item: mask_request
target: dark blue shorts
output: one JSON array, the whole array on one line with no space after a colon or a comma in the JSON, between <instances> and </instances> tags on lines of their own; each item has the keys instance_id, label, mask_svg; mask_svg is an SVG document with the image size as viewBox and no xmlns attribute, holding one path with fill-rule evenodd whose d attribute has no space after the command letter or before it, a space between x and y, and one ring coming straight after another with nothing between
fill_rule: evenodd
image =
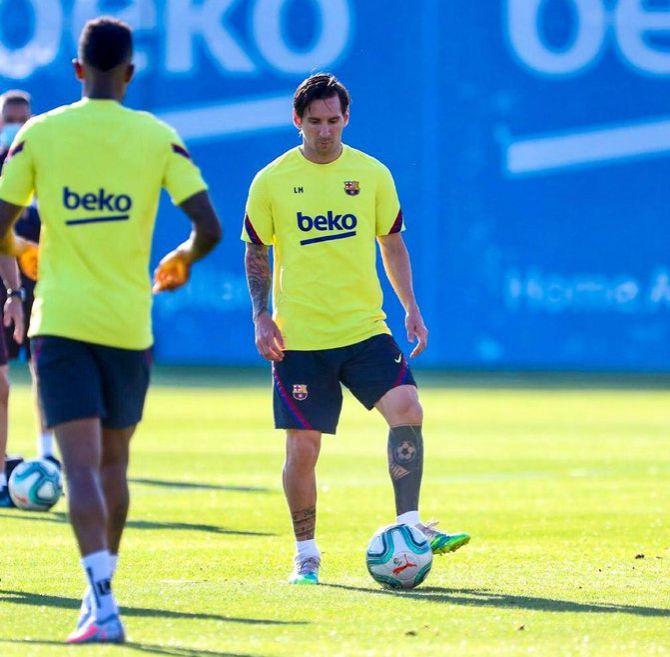
<instances>
[{"instance_id":1,"label":"dark blue shorts","mask_svg":"<svg viewBox=\"0 0 670 657\"><path fill-rule=\"evenodd\" d=\"M406 359L393 338L387 334L381 334L349 346L331 349L306 351L284 351L284 360L273 364L274 393L273 400L275 427L279 429L310 429L335 435L342 404L341 383L369 410L391 389L401 385L416 385Z\"/></svg>"},{"instance_id":2,"label":"dark blue shorts","mask_svg":"<svg viewBox=\"0 0 670 657\"><path fill-rule=\"evenodd\" d=\"M136 425L141 419L150 377L151 359L151 350L130 350L104 346L56 336L39 336L32 340L33 356L37 378L39 400L48 428L70 421L94 417L99 417L104 428L121 429Z\"/></svg>"}]
</instances>

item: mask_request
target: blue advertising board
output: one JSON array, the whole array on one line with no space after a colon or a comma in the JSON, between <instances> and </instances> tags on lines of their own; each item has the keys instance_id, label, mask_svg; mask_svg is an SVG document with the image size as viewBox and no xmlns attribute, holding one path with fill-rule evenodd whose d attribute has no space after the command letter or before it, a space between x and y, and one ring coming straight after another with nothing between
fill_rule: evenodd
<instances>
[{"instance_id":1,"label":"blue advertising board","mask_svg":"<svg viewBox=\"0 0 670 657\"><path fill-rule=\"evenodd\" d=\"M412 254L417 294L431 332L431 345L419 362L430 367L628 370L670 370L670 224L666 219L667 180L670 173L670 122L666 98L670 75L670 6L645 0L513 0L485 2L378 0L0 0L0 87L28 89L38 112L76 99L81 91L70 71L78 34L86 19L105 13L125 19L135 30L138 73L127 98L129 106L151 110L179 129L208 181L227 236L214 256L198 265L186 289L155 299L156 358L163 363L259 364L254 347L239 235L247 188L256 170L298 141L291 119L291 96L296 85L311 72L330 69L348 85L354 102L345 141L383 160L394 173L407 222L406 240ZM186 235L189 225L166 197L160 205L154 260ZM394 332L402 342L402 310L387 286L386 307Z\"/></svg>"}]
</instances>

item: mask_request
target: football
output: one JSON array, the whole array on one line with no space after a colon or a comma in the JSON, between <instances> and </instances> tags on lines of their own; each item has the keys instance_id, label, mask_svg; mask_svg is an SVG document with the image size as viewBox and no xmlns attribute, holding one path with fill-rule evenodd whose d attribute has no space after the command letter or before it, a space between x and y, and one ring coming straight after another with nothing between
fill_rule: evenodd
<instances>
[{"instance_id":1,"label":"football","mask_svg":"<svg viewBox=\"0 0 670 657\"><path fill-rule=\"evenodd\" d=\"M405 524L394 524L378 530L372 538L367 549L366 557L367 567L371 576L385 588L396 589L410 589L416 587L424 581L432 566L433 555L428 541L424 534L415 527Z\"/></svg>"},{"instance_id":2,"label":"football","mask_svg":"<svg viewBox=\"0 0 670 657\"><path fill-rule=\"evenodd\" d=\"M62 475L57 466L47 460L41 459L35 459L22 462L14 469L8 483L10 496L16 507L25 510L47 511L56 504L62 493Z\"/></svg>"}]
</instances>

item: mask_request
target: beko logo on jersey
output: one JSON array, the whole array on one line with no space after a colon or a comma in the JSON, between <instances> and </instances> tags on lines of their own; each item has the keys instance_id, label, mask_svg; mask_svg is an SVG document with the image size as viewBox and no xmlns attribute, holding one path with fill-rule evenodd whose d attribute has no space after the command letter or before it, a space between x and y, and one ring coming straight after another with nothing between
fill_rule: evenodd
<instances>
[{"instance_id":1,"label":"beko logo on jersey","mask_svg":"<svg viewBox=\"0 0 670 657\"><path fill-rule=\"evenodd\" d=\"M356 215L350 213L344 214L336 214L330 210L326 214L316 215L313 217L298 211L296 216L298 228L305 233L313 230L324 232L328 230L329 234L318 237L301 240L300 244L303 245L351 237L357 235L355 230L358 222Z\"/></svg>"},{"instance_id":2,"label":"beko logo on jersey","mask_svg":"<svg viewBox=\"0 0 670 657\"><path fill-rule=\"evenodd\" d=\"M80 209L90 212L108 212L117 214L98 216L93 217L89 216L79 219L71 219L66 221L66 225L73 225L114 221L121 221L129 219L129 212L132 207L132 198L126 194L115 194L106 192L104 188L99 188L97 192L78 193L65 186L63 190L63 206L68 210L76 210Z\"/></svg>"}]
</instances>

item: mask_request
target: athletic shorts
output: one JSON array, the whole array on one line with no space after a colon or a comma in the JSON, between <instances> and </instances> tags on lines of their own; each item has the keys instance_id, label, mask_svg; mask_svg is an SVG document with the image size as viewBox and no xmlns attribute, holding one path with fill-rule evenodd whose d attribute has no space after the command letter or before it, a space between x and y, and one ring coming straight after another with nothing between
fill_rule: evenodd
<instances>
[{"instance_id":1,"label":"athletic shorts","mask_svg":"<svg viewBox=\"0 0 670 657\"><path fill-rule=\"evenodd\" d=\"M307 429L335 435L342 404L342 383L369 411L390 390L401 385L416 385L406 359L393 338L387 334L381 334L355 344L340 348L305 351L285 350L283 361L273 363L274 392L273 400L275 427L279 429Z\"/></svg>"},{"instance_id":2,"label":"athletic shorts","mask_svg":"<svg viewBox=\"0 0 670 657\"><path fill-rule=\"evenodd\" d=\"M135 425L141 420L150 376L151 350L130 350L111 347L55 336L39 336L32 339L33 354L40 404L48 427L79 419L99 417L104 428L121 429Z\"/></svg>"}]
</instances>

